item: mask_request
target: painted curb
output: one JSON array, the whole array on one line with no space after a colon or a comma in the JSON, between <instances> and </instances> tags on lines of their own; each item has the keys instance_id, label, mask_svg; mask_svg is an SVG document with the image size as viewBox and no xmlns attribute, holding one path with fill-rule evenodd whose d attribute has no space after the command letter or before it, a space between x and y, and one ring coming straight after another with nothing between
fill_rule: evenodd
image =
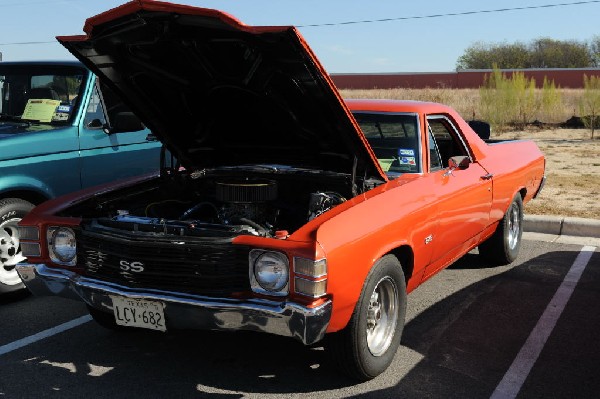
<instances>
[{"instance_id":1,"label":"painted curb","mask_svg":"<svg viewBox=\"0 0 600 399\"><path fill-rule=\"evenodd\" d=\"M594 219L589 219L573 217L530 215L525 215L524 222L524 231L548 234L600 238L600 220Z\"/></svg>"}]
</instances>

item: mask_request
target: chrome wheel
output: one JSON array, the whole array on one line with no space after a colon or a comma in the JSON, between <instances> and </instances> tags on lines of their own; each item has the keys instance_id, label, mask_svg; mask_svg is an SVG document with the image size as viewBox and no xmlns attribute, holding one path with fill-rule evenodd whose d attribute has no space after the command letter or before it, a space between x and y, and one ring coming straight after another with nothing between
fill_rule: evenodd
<instances>
[{"instance_id":1,"label":"chrome wheel","mask_svg":"<svg viewBox=\"0 0 600 399\"><path fill-rule=\"evenodd\" d=\"M368 348L373 356L379 356L386 352L390 345L394 336L398 319L398 291L395 283L390 277L386 276L378 282L373 291L370 298L367 314L367 342Z\"/></svg>"},{"instance_id":2,"label":"chrome wheel","mask_svg":"<svg viewBox=\"0 0 600 399\"><path fill-rule=\"evenodd\" d=\"M513 250L515 249L519 240L520 232L521 227L520 226L521 220L519 207L513 202L509 211L508 220L508 244L510 249Z\"/></svg>"},{"instance_id":3,"label":"chrome wheel","mask_svg":"<svg viewBox=\"0 0 600 399\"><path fill-rule=\"evenodd\" d=\"M13 218L5 221L0 224L0 283L7 285L15 285L21 282L14 265L26 259L21 255L20 248L20 243L17 225L21 218Z\"/></svg>"}]
</instances>

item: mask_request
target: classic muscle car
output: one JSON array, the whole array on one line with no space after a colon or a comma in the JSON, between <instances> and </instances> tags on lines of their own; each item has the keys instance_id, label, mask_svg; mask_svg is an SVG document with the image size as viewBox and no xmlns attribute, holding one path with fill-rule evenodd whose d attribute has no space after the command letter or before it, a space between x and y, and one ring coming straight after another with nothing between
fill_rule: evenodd
<instances>
[{"instance_id":1,"label":"classic muscle car","mask_svg":"<svg viewBox=\"0 0 600 399\"><path fill-rule=\"evenodd\" d=\"M441 104L400 101L343 101L328 75L294 27L250 27L221 12L152 1L135 1L86 20L85 36L59 37L60 42L123 98L173 155L163 158L160 176L145 176L68 195L37 206L20 224L22 252L29 260L17 268L30 291L42 295L57 295L84 301L95 321L108 328L251 330L292 337L310 345L326 338L326 349L348 374L362 380L376 377L388 367L400 343L405 318L406 294L476 246L491 263L505 264L514 260L521 244L523 204L537 196L544 178L544 158L534 143L526 141L486 144L455 111Z\"/></svg>"}]
</instances>

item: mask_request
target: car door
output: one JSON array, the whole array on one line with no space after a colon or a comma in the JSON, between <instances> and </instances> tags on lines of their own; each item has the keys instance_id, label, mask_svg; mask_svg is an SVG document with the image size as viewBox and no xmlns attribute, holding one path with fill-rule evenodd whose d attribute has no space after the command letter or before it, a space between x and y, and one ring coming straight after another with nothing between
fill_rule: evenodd
<instances>
[{"instance_id":1,"label":"car door","mask_svg":"<svg viewBox=\"0 0 600 399\"><path fill-rule=\"evenodd\" d=\"M160 144L148 129L142 127L140 130L108 134L104 128L115 122L118 113L126 113L130 112L120 100L105 86L97 81L91 88L80 125L80 165L81 187L87 187L158 170L159 164Z\"/></svg>"},{"instance_id":2,"label":"car door","mask_svg":"<svg viewBox=\"0 0 600 399\"><path fill-rule=\"evenodd\" d=\"M435 237L432 237L433 249L432 261L426 270L425 277L429 276L448 263L464 253L470 248L488 223L492 200L492 183L487 172L473 157L452 120L447 115L428 115L427 120L429 160L429 178L434 189L437 203L436 216L438 223ZM456 156L468 157L469 163L465 169L449 169L448 160Z\"/></svg>"}]
</instances>

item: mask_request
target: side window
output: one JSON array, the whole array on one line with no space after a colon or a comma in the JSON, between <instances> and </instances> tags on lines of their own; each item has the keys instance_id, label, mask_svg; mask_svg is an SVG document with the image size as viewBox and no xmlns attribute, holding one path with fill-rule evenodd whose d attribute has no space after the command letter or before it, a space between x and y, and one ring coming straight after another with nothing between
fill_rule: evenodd
<instances>
[{"instance_id":1,"label":"side window","mask_svg":"<svg viewBox=\"0 0 600 399\"><path fill-rule=\"evenodd\" d=\"M98 90L97 85L94 89L87 107L86 112L84 119L84 125L86 129L100 129L107 123L105 115L101 97Z\"/></svg>"},{"instance_id":2,"label":"side window","mask_svg":"<svg viewBox=\"0 0 600 399\"><path fill-rule=\"evenodd\" d=\"M117 115L121 113L133 114L128 107L124 105L118 96L107 86L101 82L95 86L87 108L84 123L85 127L92 130L101 128L107 125L111 126L117 119ZM143 128L140 121L138 129L134 127L133 130L140 130Z\"/></svg>"},{"instance_id":3,"label":"side window","mask_svg":"<svg viewBox=\"0 0 600 399\"><path fill-rule=\"evenodd\" d=\"M456 129L449 119L444 116L438 115L428 116L427 119L430 131L437 146L437 150L443 167L447 167L449 159L454 156L470 156Z\"/></svg>"},{"instance_id":4,"label":"side window","mask_svg":"<svg viewBox=\"0 0 600 399\"><path fill-rule=\"evenodd\" d=\"M430 171L436 171L442 169L442 163L437 144L434 137L430 127L428 136L429 138L429 147L430 167Z\"/></svg>"},{"instance_id":5,"label":"side window","mask_svg":"<svg viewBox=\"0 0 600 399\"><path fill-rule=\"evenodd\" d=\"M381 167L391 178L403 173L417 173L421 172L420 160L419 129L418 118L416 114L402 114L355 112L355 117L378 160Z\"/></svg>"}]
</instances>

